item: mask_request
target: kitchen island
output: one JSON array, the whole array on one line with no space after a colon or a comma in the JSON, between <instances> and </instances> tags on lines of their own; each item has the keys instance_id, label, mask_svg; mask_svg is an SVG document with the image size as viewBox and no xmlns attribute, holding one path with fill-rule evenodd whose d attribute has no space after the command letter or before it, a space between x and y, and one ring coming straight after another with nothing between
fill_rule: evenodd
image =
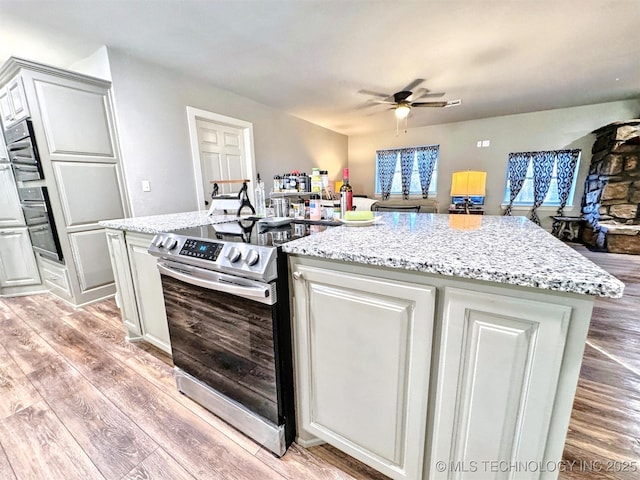
<instances>
[{"instance_id":1,"label":"kitchen island","mask_svg":"<svg viewBox=\"0 0 640 480\"><path fill-rule=\"evenodd\" d=\"M557 478L593 304L593 296L621 297L625 285L548 233L523 217L467 216L386 213L374 226L356 228L342 227L284 244L283 249L288 252L292 281L298 429L298 442L306 447L323 440L395 479L494 478Z\"/></svg>"},{"instance_id":2,"label":"kitchen island","mask_svg":"<svg viewBox=\"0 0 640 480\"><path fill-rule=\"evenodd\" d=\"M297 442L305 447L325 441L395 479L494 478L557 478L593 304L593 296L620 297L624 284L524 217L510 217L385 213L371 227L335 227L282 245L289 257L296 377ZM101 222L107 232L118 291L118 301L131 339L144 339L169 352L161 285L154 258L146 253L154 233L237 220L234 216L208 217L204 211L179 214Z\"/></svg>"}]
</instances>

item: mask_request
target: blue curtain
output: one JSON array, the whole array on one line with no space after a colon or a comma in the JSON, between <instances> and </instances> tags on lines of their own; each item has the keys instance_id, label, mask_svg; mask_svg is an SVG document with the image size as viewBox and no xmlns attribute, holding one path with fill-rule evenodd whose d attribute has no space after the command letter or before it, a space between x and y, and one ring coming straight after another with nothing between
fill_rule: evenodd
<instances>
[{"instance_id":1,"label":"blue curtain","mask_svg":"<svg viewBox=\"0 0 640 480\"><path fill-rule=\"evenodd\" d=\"M509 204L506 209L504 215L511 216L513 202L521 190L525 180L530 158L529 154L523 153L510 153L508 161L508 179L510 187L510 199Z\"/></svg>"},{"instance_id":2,"label":"blue curtain","mask_svg":"<svg viewBox=\"0 0 640 480\"><path fill-rule=\"evenodd\" d=\"M555 152L551 151L545 152L536 152L533 157L533 169L534 199L534 203L530 213L530 219L539 226L540 222L536 212L543 203L549 189L556 157Z\"/></svg>"},{"instance_id":3,"label":"blue curtain","mask_svg":"<svg viewBox=\"0 0 640 480\"><path fill-rule=\"evenodd\" d=\"M381 189L382 199L385 200L389 198L391 190L393 178L397 162L398 150L384 150L382 151L377 151L376 153L378 168L379 183Z\"/></svg>"},{"instance_id":4,"label":"blue curtain","mask_svg":"<svg viewBox=\"0 0 640 480\"><path fill-rule=\"evenodd\" d=\"M435 146L421 147L417 149L417 158L419 173L422 195L423 198L428 198L429 188L434 168L439 155L439 146Z\"/></svg>"},{"instance_id":5,"label":"blue curtain","mask_svg":"<svg viewBox=\"0 0 640 480\"><path fill-rule=\"evenodd\" d=\"M414 161L414 157L416 152L416 148L405 148L401 150L401 173L402 193L404 200L409 198L411 178L413 170Z\"/></svg>"}]
</instances>

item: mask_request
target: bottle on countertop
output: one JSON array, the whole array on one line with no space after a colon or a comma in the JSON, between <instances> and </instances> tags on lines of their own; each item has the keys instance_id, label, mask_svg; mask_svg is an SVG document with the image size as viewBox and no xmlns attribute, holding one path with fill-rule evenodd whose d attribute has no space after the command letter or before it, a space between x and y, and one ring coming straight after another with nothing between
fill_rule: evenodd
<instances>
[{"instance_id":1,"label":"bottle on countertop","mask_svg":"<svg viewBox=\"0 0 640 480\"><path fill-rule=\"evenodd\" d=\"M341 218L344 218L345 213L352 210L353 202L353 190L349 182L349 169L344 167L343 174L343 184L340 189L340 210Z\"/></svg>"},{"instance_id":2,"label":"bottle on countertop","mask_svg":"<svg viewBox=\"0 0 640 480\"><path fill-rule=\"evenodd\" d=\"M311 181L311 192L320 194L322 190L322 183L320 173L318 168L315 166L312 170Z\"/></svg>"},{"instance_id":3,"label":"bottle on countertop","mask_svg":"<svg viewBox=\"0 0 640 480\"><path fill-rule=\"evenodd\" d=\"M280 175L276 174L273 178L273 192L281 192L282 190L282 178Z\"/></svg>"},{"instance_id":4,"label":"bottle on countertop","mask_svg":"<svg viewBox=\"0 0 640 480\"><path fill-rule=\"evenodd\" d=\"M256 216L261 217L266 217L266 201L264 183L261 179L258 172L257 176L254 199L255 203L255 212Z\"/></svg>"},{"instance_id":5,"label":"bottle on countertop","mask_svg":"<svg viewBox=\"0 0 640 480\"><path fill-rule=\"evenodd\" d=\"M301 192L305 192L309 191L309 178L305 172L303 172L299 175L298 180L298 191Z\"/></svg>"},{"instance_id":6,"label":"bottle on countertop","mask_svg":"<svg viewBox=\"0 0 640 480\"><path fill-rule=\"evenodd\" d=\"M319 194L314 194L310 196L309 205L309 220L321 220L322 215L321 212L321 200Z\"/></svg>"},{"instance_id":7,"label":"bottle on countertop","mask_svg":"<svg viewBox=\"0 0 640 480\"><path fill-rule=\"evenodd\" d=\"M319 174L320 173L322 188L321 187L322 193L322 197L330 199L331 198L329 190L329 180L328 171L326 170L320 170Z\"/></svg>"}]
</instances>

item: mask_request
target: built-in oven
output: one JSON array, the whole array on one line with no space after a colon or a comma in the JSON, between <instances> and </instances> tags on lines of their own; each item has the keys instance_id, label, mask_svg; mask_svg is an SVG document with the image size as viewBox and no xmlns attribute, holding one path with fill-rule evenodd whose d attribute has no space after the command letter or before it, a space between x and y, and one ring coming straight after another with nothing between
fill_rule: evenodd
<instances>
[{"instance_id":1,"label":"built-in oven","mask_svg":"<svg viewBox=\"0 0 640 480\"><path fill-rule=\"evenodd\" d=\"M156 235L149 249L158 259L178 389L277 455L282 456L295 437L292 359L287 275L285 254L276 245L268 245L265 236L252 244L246 228L237 228L243 235L230 235L228 226L214 225Z\"/></svg>"},{"instance_id":2,"label":"built-in oven","mask_svg":"<svg viewBox=\"0 0 640 480\"><path fill-rule=\"evenodd\" d=\"M50 203L46 187L18 187L18 193L21 201L21 205L27 226L33 249L38 252L43 256L61 262L63 259L62 251L57 233L53 216L50 210Z\"/></svg>"},{"instance_id":3,"label":"built-in oven","mask_svg":"<svg viewBox=\"0 0 640 480\"><path fill-rule=\"evenodd\" d=\"M13 170L21 205L34 251L45 257L61 262L63 258L62 250L56 229L49 196L43 180L44 176L31 120L26 119L6 129L4 133L9 157Z\"/></svg>"},{"instance_id":4,"label":"built-in oven","mask_svg":"<svg viewBox=\"0 0 640 480\"><path fill-rule=\"evenodd\" d=\"M7 145L8 154L14 170L14 175L17 181L23 181L40 180L44 178L43 173L32 124L30 119L26 119L21 122L8 128L5 132L5 138Z\"/></svg>"}]
</instances>

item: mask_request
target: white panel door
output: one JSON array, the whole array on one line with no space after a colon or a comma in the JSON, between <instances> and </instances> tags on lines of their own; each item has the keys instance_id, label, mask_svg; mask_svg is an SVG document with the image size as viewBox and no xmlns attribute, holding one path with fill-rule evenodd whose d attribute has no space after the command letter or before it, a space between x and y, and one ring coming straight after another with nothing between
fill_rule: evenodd
<instances>
[{"instance_id":1,"label":"white panel door","mask_svg":"<svg viewBox=\"0 0 640 480\"><path fill-rule=\"evenodd\" d=\"M40 277L35 257L29 237L27 227L22 228L0 229L0 286L5 287L40 284Z\"/></svg>"},{"instance_id":2,"label":"white panel door","mask_svg":"<svg viewBox=\"0 0 640 480\"><path fill-rule=\"evenodd\" d=\"M545 450L571 312L571 307L447 287L445 292L442 343L438 368L437 395L433 434L430 472L426 472L425 479L478 479L485 480L509 478L512 470L492 469L489 462L511 465L544 462ZM541 471L518 472L518 479L538 479Z\"/></svg>"},{"instance_id":3,"label":"white panel door","mask_svg":"<svg viewBox=\"0 0 640 480\"><path fill-rule=\"evenodd\" d=\"M416 479L422 476L435 296L435 288L297 265L294 272L296 360L299 415L303 429L395 479Z\"/></svg>"},{"instance_id":4,"label":"white panel door","mask_svg":"<svg viewBox=\"0 0 640 480\"><path fill-rule=\"evenodd\" d=\"M198 118L196 122L199 151L201 162L204 198L208 201L211 197L212 187L211 180L234 180L247 178L247 167L243 139L243 133L242 129L224 125L208 120ZM238 192L243 184L221 184L220 193Z\"/></svg>"},{"instance_id":5,"label":"white panel door","mask_svg":"<svg viewBox=\"0 0 640 480\"><path fill-rule=\"evenodd\" d=\"M79 162L53 162L55 175L67 227L95 223L99 221L124 217L124 213L118 179L116 164Z\"/></svg>"},{"instance_id":6,"label":"white panel door","mask_svg":"<svg viewBox=\"0 0 640 480\"><path fill-rule=\"evenodd\" d=\"M82 292L114 283L114 276L111 264L109 252L104 229L98 229L94 230L84 231L69 234L69 240L80 283L80 288Z\"/></svg>"},{"instance_id":7,"label":"white panel door","mask_svg":"<svg viewBox=\"0 0 640 480\"><path fill-rule=\"evenodd\" d=\"M107 92L100 89L93 90L89 87L74 87L55 84L37 80L35 84L48 146L52 161L62 154L68 159L73 156L88 157L106 157L112 159L115 155L114 144L109 123Z\"/></svg>"},{"instance_id":8,"label":"white panel door","mask_svg":"<svg viewBox=\"0 0 640 480\"><path fill-rule=\"evenodd\" d=\"M24 219L12 171L10 165L0 163L0 227L8 227L24 225Z\"/></svg>"}]
</instances>

